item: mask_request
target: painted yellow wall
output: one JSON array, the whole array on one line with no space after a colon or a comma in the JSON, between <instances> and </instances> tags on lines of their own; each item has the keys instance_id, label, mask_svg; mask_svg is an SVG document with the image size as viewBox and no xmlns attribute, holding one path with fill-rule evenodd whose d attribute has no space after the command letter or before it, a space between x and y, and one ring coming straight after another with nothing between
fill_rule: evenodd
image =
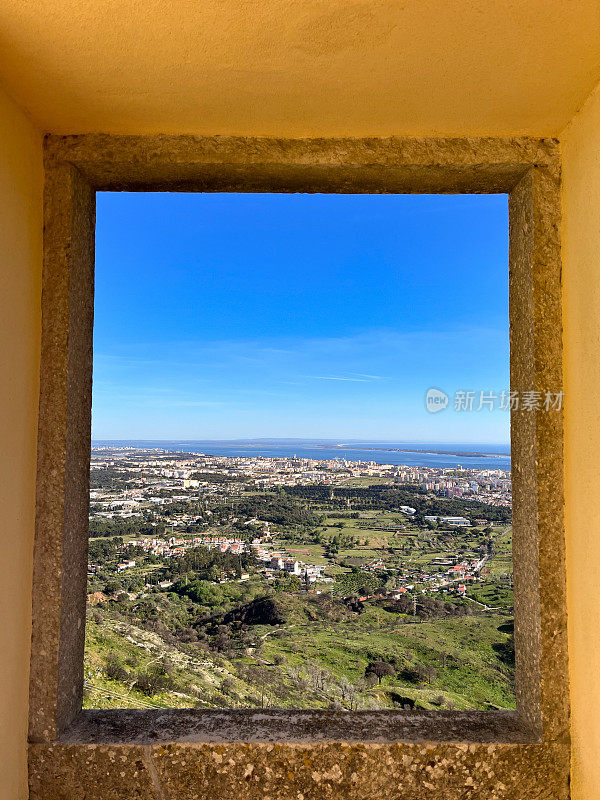
<instances>
[{"instance_id":1,"label":"painted yellow wall","mask_svg":"<svg viewBox=\"0 0 600 800\"><path fill-rule=\"evenodd\" d=\"M600 86L592 95L561 136L563 155L563 227L565 418L565 454L567 565L573 752L573 800L594 800L600 797L600 504L600 288Z\"/></svg>"},{"instance_id":2,"label":"painted yellow wall","mask_svg":"<svg viewBox=\"0 0 600 800\"><path fill-rule=\"evenodd\" d=\"M4 0L0 5L0 73L11 93L43 128L56 133L184 133L267 136L505 135L510 134L555 135L565 126L600 77L600 5L597 0L271 0Z\"/></svg>"},{"instance_id":3,"label":"painted yellow wall","mask_svg":"<svg viewBox=\"0 0 600 800\"><path fill-rule=\"evenodd\" d=\"M26 733L31 565L34 515L35 451L39 349L42 210L41 138L21 110L0 91L0 371L5 378L0 396L0 629L2 633L0 652L0 800L23 800L26 796ZM563 170L564 318L566 417L565 460L569 622L572 697L573 763L573 800L595 800L600 797L600 516L597 499L600 494L600 167L600 89L594 93L562 134L564 166ZM238 132L248 133L307 133L283 120L255 106ZM106 129L163 129L160 121L140 117L126 122L103 116L103 106L96 110ZM344 133L359 135L366 130L343 106ZM108 94L112 112L118 116L132 98ZM401 132L393 119L375 117L377 132ZM419 135L439 132L434 118L419 118ZM198 124L197 109L189 107L189 122L176 117L174 124L181 129ZM340 133L326 118L321 129L310 123L310 133ZM300 104L298 120L313 119L305 104ZM287 109L285 97L274 96L275 109ZM74 109L81 108L76 91L69 93ZM69 129L69 114L55 127ZM381 110L393 106L379 94ZM77 128L97 127L92 112L90 124L80 124ZM479 133L473 125L463 132ZM297 66L305 80L303 63ZM318 53L309 55L319 64ZM501 133L499 128L485 132ZM77 74L69 68L65 74Z\"/></svg>"},{"instance_id":4,"label":"painted yellow wall","mask_svg":"<svg viewBox=\"0 0 600 800\"><path fill-rule=\"evenodd\" d=\"M0 800L21 800L27 797L26 765L28 671L30 636L31 578L34 518L35 465L40 331L40 306L42 225L42 186L41 137L17 106L0 89L0 373L3 377L0 397L0 579Z\"/></svg>"}]
</instances>

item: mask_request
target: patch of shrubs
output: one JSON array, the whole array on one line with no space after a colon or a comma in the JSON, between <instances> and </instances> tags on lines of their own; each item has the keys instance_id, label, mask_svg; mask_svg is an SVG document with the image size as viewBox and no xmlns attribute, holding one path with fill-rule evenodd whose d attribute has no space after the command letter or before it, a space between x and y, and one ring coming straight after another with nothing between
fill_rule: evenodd
<instances>
[{"instance_id":1,"label":"patch of shrubs","mask_svg":"<svg viewBox=\"0 0 600 800\"><path fill-rule=\"evenodd\" d=\"M173 673L173 665L167 657L164 657L161 663L153 664L150 669L140 670L136 673L136 678L134 687L138 690L149 697L167 691L175 691L179 688Z\"/></svg>"},{"instance_id":2,"label":"patch of shrubs","mask_svg":"<svg viewBox=\"0 0 600 800\"><path fill-rule=\"evenodd\" d=\"M400 679L408 683L419 683L421 679L421 672L417 667L413 666L406 666L399 674Z\"/></svg>"},{"instance_id":3,"label":"patch of shrubs","mask_svg":"<svg viewBox=\"0 0 600 800\"><path fill-rule=\"evenodd\" d=\"M172 686L172 681L167 675L156 672L149 672L139 671L136 677L135 688L148 696L152 696L164 691L169 690Z\"/></svg>"},{"instance_id":4,"label":"patch of shrubs","mask_svg":"<svg viewBox=\"0 0 600 800\"><path fill-rule=\"evenodd\" d=\"M406 710L410 710L414 709L416 704L414 699L400 694L396 692L390 692L390 698L394 704L399 705L402 709Z\"/></svg>"},{"instance_id":5,"label":"patch of shrubs","mask_svg":"<svg viewBox=\"0 0 600 800\"><path fill-rule=\"evenodd\" d=\"M124 682L128 679L129 675L127 671L120 661L115 653L112 651L108 653L105 665L106 676L115 681Z\"/></svg>"}]
</instances>

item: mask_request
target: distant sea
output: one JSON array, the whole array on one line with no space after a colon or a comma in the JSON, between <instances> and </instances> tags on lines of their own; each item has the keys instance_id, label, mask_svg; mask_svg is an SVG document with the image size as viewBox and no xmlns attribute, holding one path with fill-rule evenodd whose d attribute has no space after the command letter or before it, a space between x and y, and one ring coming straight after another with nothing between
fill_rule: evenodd
<instances>
[{"instance_id":1,"label":"distant sea","mask_svg":"<svg viewBox=\"0 0 600 800\"><path fill-rule=\"evenodd\" d=\"M144 449L158 449L176 452L203 453L208 455L238 457L294 457L322 460L339 459L421 467L444 468L460 466L473 469L495 469L510 471L510 445L496 444L438 443L424 442L374 442L347 440L262 439L245 440L93 440L92 447L130 447Z\"/></svg>"}]
</instances>

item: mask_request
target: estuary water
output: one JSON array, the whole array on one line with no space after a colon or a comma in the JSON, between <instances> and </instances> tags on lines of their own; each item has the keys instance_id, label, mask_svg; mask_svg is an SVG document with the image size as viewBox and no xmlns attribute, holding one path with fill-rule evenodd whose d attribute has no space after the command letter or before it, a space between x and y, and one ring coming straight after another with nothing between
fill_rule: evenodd
<instances>
[{"instance_id":1,"label":"estuary water","mask_svg":"<svg viewBox=\"0 0 600 800\"><path fill-rule=\"evenodd\" d=\"M339 459L421 467L444 468L461 466L470 469L486 469L510 471L510 444L439 443L425 442L375 442L343 440L267 439L248 440L93 440L92 447L130 447L144 449L157 449L176 452L202 453L215 456L252 457L307 458L320 460Z\"/></svg>"}]
</instances>

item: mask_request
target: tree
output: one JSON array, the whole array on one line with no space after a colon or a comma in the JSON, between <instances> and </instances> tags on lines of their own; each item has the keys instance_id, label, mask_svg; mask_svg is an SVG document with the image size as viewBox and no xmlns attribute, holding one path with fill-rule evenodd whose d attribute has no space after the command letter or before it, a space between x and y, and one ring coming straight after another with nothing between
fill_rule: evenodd
<instances>
[{"instance_id":1,"label":"tree","mask_svg":"<svg viewBox=\"0 0 600 800\"><path fill-rule=\"evenodd\" d=\"M248 676L255 688L257 688L260 692L260 707L263 708L268 704L267 699L267 688L271 681L271 676L268 670L261 666L251 666L248 671Z\"/></svg>"},{"instance_id":2,"label":"tree","mask_svg":"<svg viewBox=\"0 0 600 800\"><path fill-rule=\"evenodd\" d=\"M348 680L344 675L339 684L339 688L343 707L344 706L350 710L356 710L358 706L359 698L356 688Z\"/></svg>"},{"instance_id":3,"label":"tree","mask_svg":"<svg viewBox=\"0 0 600 800\"><path fill-rule=\"evenodd\" d=\"M378 683L381 684L383 677L395 675L395 669L390 663L383 661L373 661L368 664L365 671L365 676L374 675L378 678Z\"/></svg>"},{"instance_id":4,"label":"tree","mask_svg":"<svg viewBox=\"0 0 600 800\"><path fill-rule=\"evenodd\" d=\"M400 672L400 677L403 681L411 683L416 683L420 680L421 676L420 671L417 666L408 665Z\"/></svg>"},{"instance_id":5,"label":"tree","mask_svg":"<svg viewBox=\"0 0 600 800\"><path fill-rule=\"evenodd\" d=\"M174 592L188 597L200 605L211 607L222 605L224 599L222 590L220 586L216 586L205 580L195 579L186 583L185 581L178 581L172 588Z\"/></svg>"},{"instance_id":6,"label":"tree","mask_svg":"<svg viewBox=\"0 0 600 800\"><path fill-rule=\"evenodd\" d=\"M364 689L367 690L372 688L378 683L378 679L376 675L372 673L368 673L364 679Z\"/></svg>"}]
</instances>

